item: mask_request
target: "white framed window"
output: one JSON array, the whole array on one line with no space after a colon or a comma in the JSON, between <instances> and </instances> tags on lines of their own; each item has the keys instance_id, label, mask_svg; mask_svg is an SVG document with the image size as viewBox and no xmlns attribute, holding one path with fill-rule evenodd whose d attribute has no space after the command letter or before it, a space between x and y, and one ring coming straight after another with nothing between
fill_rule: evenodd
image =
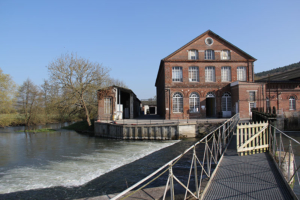
<instances>
[{"instance_id":1,"label":"white framed window","mask_svg":"<svg viewBox=\"0 0 300 200\"><path fill-rule=\"evenodd\" d=\"M189 52L189 60L198 60L198 51L196 50L189 50L188 54Z\"/></svg>"},{"instance_id":2,"label":"white framed window","mask_svg":"<svg viewBox=\"0 0 300 200\"><path fill-rule=\"evenodd\" d=\"M246 77L246 67L240 66L241 67L237 67L237 80L240 81L246 81L247 80Z\"/></svg>"},{"instance_id":3,"label":"white framed window","mask_svg":"<svg viewBox=\"0 0 300 200\"><path fill-rule=\"evenodd\" d=\"M205 81L208 82L215 82L215 67L213 66L207 66L209 67L205 67Z\"/></svg>"},{"instance_id":4,"label":"white framed window","mask_svg":"<svg viewBox=\"0 0 300 200\"><path fill-rule=\"evenodd\" d=\"M205 50L205 60L214 60L215 58L214 50L208 49L209 50Z\"/></svg>"},{"instance_id":5,"label":"white framed window","mask_svg":"<svg viewBox=\"0 0 300 200\"><path fill-rule=\"evenodd\" d=\"M195 66L191 66L190 68L189 66L189 82L198 82L199 80L199 67Z\"/></svg>"},{"instance_id":6,"label":"white framed window","mask_svg":"<svg viewBox=\"0 0 300 200\"><path fill-rule=\"evenodd\" d=\"M104 108L105 114L111 114L111 109L112 111L111 106L111 98L105 98L104 101Z\"/></svg>"},{"instance_id":7,"label":"white framed window","mask_svg":"<svg viewBox=\"0 0 300 200\"><path fill-rule=\"evenodd\" d=\"M291 96L289 99L289 110L296 110L296 104L295 97Z\"/></svg>"},{"instance_id":8,"label":"white framed window","mask_svg":"<svg viewBox=\"0 0 300 200\"><path fill-rule=\"evenodd\" d=\"M230 51L228 50L222 50L221 53L221 60L230 60Z\"/></svg>"},{"instance_id":9,"label":"white framed window","mask_svg":"<svg viewBox=\"0 0 300 200\"><path fill-rule=\"evenodd\" d=\"M177 67L172 67L172 81L177 82L182 82L182 67L176 66Z\"/></svg>"},{"instance_id":10,"label":"white framed window","mask_svg":"<svg viewBox=\"0 0 300 200\"><path fill-rule=\"evenodd\" d=\"M190 113L198 113L200 110L200 100L199 95L195 92L191 93L191 94L189 98L189 101Z\"/></svg>"},{"instance_id":11,"label":"white framed window","mask_svg":"<svg viewBox=\"0 0 300 200\"><path fill-rule=\"evenodd\" d=\"M231 96L230 94L226 92L226 93L223 94L222 99L222 111L231 111L232 106L231 105Z\"/></svg>"},{"instance_id":12,"label":"white framed window","mask_svg":"<svg viewBox=\"0 0 300 200\"><path fill-rule=\"evenodd\" d=\"M231 67L229 66L225 66L221 67L221 81L224 82L230 82L231 80Z\"/></svg>"},{"instance_id":13,"label":"white framed window","mask_svg":"<svg viewBox=\"0 0 300 200\"><path fill-rule=\"evenodd\" d=\"M175 113L179 113L183 112L183 98L182 94L177 92L177 94L176 92L173 96L173 112Z\"/></svg>"},{"instance_id":14,"label":"white framed window","mask_svg":"<svg viewBox=\"0 0 300 200\"><path fill-rule=\"evenodd\" d=\"M255 101L255 91L250 91L249 94L249 101Z\"/></svg>"}]
</instances>

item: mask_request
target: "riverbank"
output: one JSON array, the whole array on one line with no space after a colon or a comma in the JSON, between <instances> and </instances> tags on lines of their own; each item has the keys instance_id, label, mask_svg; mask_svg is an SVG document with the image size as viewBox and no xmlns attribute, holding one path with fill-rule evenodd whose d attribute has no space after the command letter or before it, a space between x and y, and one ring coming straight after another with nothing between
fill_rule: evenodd
<instances>
[{"instance_id":1,"label":"riverbank","mask_svg":"<svg viewBox=\"0 0 300 200\"><path fill-rule=\"evenodd\" d=\"M37 115L31 122L31 126L43 125L47 124L62 123L67 122L78 121L80 120L77 116L71 117L67 115L65 116L54 115L50 115L46 116L47 115L39 114L41 115ZM4 127L21 126L25 126L25 116L21 114L17 113L12 113L10 114L0 114L0 127Z\"/></svg>"},{"instance_id":2,"label":"riverbank","mask_svg":"<svg viewBox=\"0 0 300 200\"><path fill-rule=\"evenodd\" d=\"M68 126L64 127L62 127L62 129L71 130L75 131L81 134L92 136L94 136L94 121L91 121L92 125L90 127L87 122L88 121L79 121L77 122L76 122Z\"/></svg>"}]
</instances>

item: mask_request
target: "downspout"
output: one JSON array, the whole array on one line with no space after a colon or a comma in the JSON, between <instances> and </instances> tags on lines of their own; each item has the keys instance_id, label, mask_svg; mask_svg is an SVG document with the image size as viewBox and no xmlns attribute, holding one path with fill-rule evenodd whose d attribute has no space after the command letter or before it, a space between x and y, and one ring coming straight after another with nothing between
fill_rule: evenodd
<instances>
[{"instance_id":1,"label":"downspout","mask_svg":"<svg viewBox=\"0 0 300 200\"><path fill-rule=\"evenodd\" d=\"M170 107L171 102L170 97L170 88L166 88L168 89L164 89L169 91L169 121L170 119L170 114L171 116L170 112L171 108Z\"/></svg>"}]
</instances>

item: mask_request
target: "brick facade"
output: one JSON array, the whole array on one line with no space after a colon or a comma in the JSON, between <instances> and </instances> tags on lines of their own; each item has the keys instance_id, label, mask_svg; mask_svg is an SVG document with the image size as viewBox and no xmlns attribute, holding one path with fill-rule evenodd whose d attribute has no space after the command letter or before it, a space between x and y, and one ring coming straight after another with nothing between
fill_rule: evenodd
<instances>
[{"instance_id":1,"label":"brick facade","mask_svg":"<svg viewBox=\"0 0 300 200\"><path fill-rule=\"evenodd\" d=\"M182 47L165 58L161 61L156 81L157 97L158 114L162 116L166 119L176 119L216 117L221 117L225 115L222 109L222 96L226 93L231 94L231 100L234 100L234 95L231 90L230 83L237 81L237 67L244 67L246 70L246 82L253 82L253 63L256 59L239 49L211 31L209 30ZM179 93L182 97L182 112L174 112L173 95ZM197 108L197 112L190 109L190 96L194 91L200 98L199 103L201 104ZM205 75L205 69L210 66L214 66L215 76L215 81L211 82L207 82ZM182 70L182 81L176 81L172 80L172 71L173 67L180 67ZM231 81L222 81L221 68L224 67L230 67L231 71ZM197 67L199 79L195 83L189 79L189 67ZM214 59L209 60L205 58L205 50L214 50ZM230 52L230 59L226 60L221 59L221 50L226 50ZM189 54L191 50L197 50L197 55L195 60L191 60ZM206 39L211 38L213 42L211 45L207 44ZM214 98L207 98L207 94L213 94ZM234 104L232 102L231 107L233 108ZM231 115L233 112L231 108Z\"/></svg>"}]
</instances>

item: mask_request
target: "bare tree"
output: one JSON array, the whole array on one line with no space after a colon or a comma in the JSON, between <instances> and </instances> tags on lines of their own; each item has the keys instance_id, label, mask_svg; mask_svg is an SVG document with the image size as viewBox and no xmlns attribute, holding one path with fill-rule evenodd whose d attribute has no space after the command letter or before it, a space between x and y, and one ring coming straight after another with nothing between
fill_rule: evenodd
<instances>
[{"instance_id":1,"label":"bare tree","mask_svg":"<svg viewBox=\"0 0 300 200\"><path fill-rule=\"evenodd\" d=\"M109 79L109 74L108 76L109 69L108 69L97 63L93 63L86 59L78 57L73 54L64 54L57 59L51 62L47 67L50 74L50 80L54 83L58 84L65 93L63 98L68 99L69 102L73 102L73 104L83 109L85 113L87 123L91 127L90 114L89 109L90 105L97 102L96 98L91 98L92 96L96 97L96 93L97 89L101 89Z\"/></svg>"},{"instance_id":2,"label":"bare tree","mask_svg":"<svg viewBox=\"0 0 300 200\"><path fill-rule=\"evenodd\" d=\"M27 127L32 124L33 119L35 118L38 110L39 110L39 106L38 106L40 99L40 92L38 86L37 86L29 79L27 79L21 86L18 91L18 97L17 95L18 100L18 104L20 109L20 113L24 115L25 119L25 123L26 127Z\"/></svg>"},{"instance_id":3,"label":"bare tree","mask_svg":"<svg viewBox=\"0 0 300 200\"><path fill-rule=\"evenodd\" d=\"M125 88L128 88L126 84L121 80L117 79L111 78L107 81L107 86L113 86L113 85Z\"/></svg>"}]
</instances>

